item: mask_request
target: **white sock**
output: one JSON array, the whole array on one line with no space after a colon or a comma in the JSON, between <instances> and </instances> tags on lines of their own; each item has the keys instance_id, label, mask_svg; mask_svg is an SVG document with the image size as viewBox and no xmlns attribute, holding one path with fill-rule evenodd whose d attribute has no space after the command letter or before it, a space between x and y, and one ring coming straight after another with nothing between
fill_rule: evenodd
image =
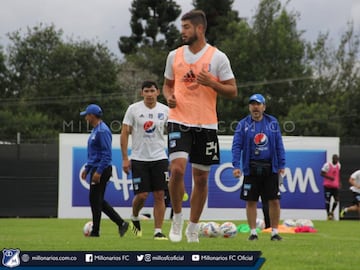
<instances>
[{"instance_id":1,"label":"white sock","mask_svg":"<svg viewBox=\"0 0 360 270\"><path fill-rule=\"evenodd\" d=\"M158 233L162 233L162 229L160 228L155 228L154 235L156 235Z\"/></svg>"},{"instance_id":2,"label":"white sock","mask_svg":"<svg viewBox=\"0 0 360 270\"><path fill-rule=\"evenodd\" d=\"M251 229L251 234L253 235L257 235L257 233L256 229Z\"/></svg>"},{"instance_id":3,"label":"white sock","mask_svg":"<svg viewBox=\"0 0 360 270\"><path fill-rule=\"evenodd\" d=\"M198 223L189 222L188 226L187 228L190 233L196 232L197 231L197 227Z\"/></svg>"},{"instance_id":4,"label":"white sock","mask_svg":"<svg viewBox=\"0 0 360 270\"><path fill-rule=\"evenodd\" d=\"M140 220L138 216L135 217L134 215L131 215L131 220L134 221L139 221Z\"/></svg>"},{"instance_id":5,"label":"white sock","mask_svg":"<svg viewBox=\"0 0 360 270\"><path fill-rule=\"evenodd\" d=\"M173 221L175 221L177 223L181 223L182 219L182 213L181 212L179 213L174 213L173 217Z\"/></svg>"},{"instance_id":6,"label":"white sock","mask_svg":"<svg viewBox=\"0 0 360 270\"><path fill-rule=\"evenodd\" d=\"M272 236L278 234L278 229L276 228L272 228L272 233L271 234Z\"/></svg>"}]
</instances>

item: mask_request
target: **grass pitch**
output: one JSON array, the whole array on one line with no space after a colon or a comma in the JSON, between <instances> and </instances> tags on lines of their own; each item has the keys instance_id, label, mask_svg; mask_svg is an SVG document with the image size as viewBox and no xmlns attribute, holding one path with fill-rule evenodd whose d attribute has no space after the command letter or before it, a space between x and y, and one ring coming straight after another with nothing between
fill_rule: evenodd
<instances>
[{"instance_id":1,"label":"grass pitch","mask_svg":"<svg viewBox=\"0 0 360 270\"><path fill-rule=\"evenodd\" d=\"M18 248L23 251L222 251L229 251L233 250L242 251L262 251L262 257L266 259L262 269L309 269L324 270L332 269L341 270L356 269L360 264L359 248L360 244L360 221L314 221L314 225L318 232L312 233L282 234L283 241L279 242L270 241L270 233L260 233L258 241L251 242L247 241L248 234L239 233L235 238L200 238L200 244L195 243L187 244L185 235L181 243L173 243L169 241L153 241L153 220L142 221L143 238L135 238L130 231L121 239L118 234L116 225L107 219L103 219L101 225L101 236L97 238L84 237L82 233L82 227L89 220L81 219L14 219L6 218L0 220L0 248ZM170 227L170 221L166 220L163 227L163 233L168 234ZM245 221L233 221L236 225L246 223Z\"/></svg>"}]
</instances>

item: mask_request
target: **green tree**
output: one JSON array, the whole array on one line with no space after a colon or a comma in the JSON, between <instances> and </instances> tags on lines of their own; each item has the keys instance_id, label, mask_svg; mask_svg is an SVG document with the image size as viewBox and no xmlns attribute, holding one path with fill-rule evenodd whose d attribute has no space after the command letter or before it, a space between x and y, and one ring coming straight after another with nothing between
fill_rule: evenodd
<instances>
[{"instance_id":1,"label":"green tree","mask_svg":"<svg viewBox=\"0 0 360 270\"><path fill-rule=\"evenodd\" d=\"M286 117L281 117L280 121L282 125L284 135L301 136L343 136L343 131L338 123L340 119L336 105L331 105L324 103L313 103L309 104L303 103L299 103L293 106Z\"/></svg>"},{"instance_id":2,"label":"green tree","mask_svg":"<svg viewBox=\"0 0 360 270\"><path fill-rule=\"evenodd\" d=\"M132 32L131 37L121 36L118 44L119 44L120 51L126 55L136 53L138 49L144 46L167 50L173 48L179 36L179 33L174 23L180 14L181 10L179 6L173 0L133 0L130 11L132 15L131 18L130 25Z\"/></svg>"},{"instance_id":3,"label":"green tree","mask_svg":"<svg viewBox=\"0 0 360 270\"><path fill-rule=\"evenodd\" d=\"M233 22L228 24L226 32L233 33L217 45L229 56L238 85L240 97L236 100L230 101L222 101L219 105L219 118L228 123L232 123L235 119L239 119L248 113L248 102L247 98L253 93L258 92L262 93L267 99L267 112L279 116L286 116L292 105L302 100L304 92L312 75L310 67L304 63L306 42L301 38L302 32L297 29L296 20L299 18L297 14L287 12L285 7L283 8L279 0L264 0L260 2L255 14L250 21L241 20L238 22Z\"/></svg>"},{"instance_id":4,"label":"green tree","mask_svg":"<svg viewBox=\"0 0 360 270\"><path fill-rule=\"evenodd\" d=\"M360 88L360 68L358 62L359 56L359 45L360 43L359 36L354 33L353 23L349 23L345 32L344 32L336 49L329 37L329 33L320 33L314 44L309 44L307 49L308 63L314 71L314 79L309 86L304 99L308 103L316 102L336 107L338 117L336 122L341 130L342 142L346 141L360 143L359 139L353 139L359 137L360 118L357 104L360 102L360 96L359 92ZM336 135L328 131L328 135L334 136Z\"/></svg>"},{"instance_id":5,"label":"green tree","mask_svg":"<svg viewBox=\"0 0 360 270\"><path fill-rule=\"evenodd\" d=\"M271 113L279 116L283 116L287 114L292 104L301 101L305 82L301 79L307 78L312 76L311 71L304 63L305 51L305 41L301 38L302 32L297 29L297 24L298 14L287 12L285 7L283 8L279 0L262 0L254 17L253 27L253 33L254 43L250 51L252 61L250 69L253 75L250 81L259 82L263 82L263 85L256 86L252 90L253 91L257 88L266 95L269 104L276 103L276 106L271 106Z\"/></svg>"},{"instance_id":6,"label":"green tree","mask_svg":"<svg viewBox=\"0 0 360 270\"><path fill-rule=\"evenodd\" d=\"M234 0L221 0L223 1L215 0L194 0L193 5L195 9L200 9L204 11L206 15L207 19L207 27L206 36L207 40L210 44L215 46L219 45L221 41L227 38L234 33L230 32L227 26L231 23L240 21L240 18L238 16L238 12L232 9L232 7Z\"/></svg>"},{"instance_id":7,"label":"green tree","mask_svg":"<svg viewBox=\"0 0 360 270\"><path fill-rule=\"evenodd\" d=\"M173 0L133 0L131 10L131 18L130 25L133 33L128 37L124 36L120 37L119 44L120 51L125 54L126 61L131 63L136 70L147 70L158 78L163 78L163 70L168 52L172 49L176 48L180 41L180 35L174 23L182 11L179 6ZM162 81L157 82L161 85Z\"/></svg>"},{"instance_id":8,"label":"green tree","mask_svg":"<svg viewBox=\"0 0 360 270\"><path fill-rule=\"evenodd\" d=\"M117 119L122 116L121 112L125 105L118 82L118 61L103 44L93 44L87 41L72 41L64 42L62 38L63 32L55 29L54 25L48 26L39 25L33 28L28 28L25 35L17 31L9 35L12 43L9 47L8 65L11 72L9 76L11 82L9 89L13 96L2 100L2 103L6 105L11 109L13 120L21 123L21 132L29 133L30 130L35 130L31 121L20 121L26 115L34 115L39 119L46 116L43 133L48 135L47 129L55 130L56 134L60 132L77 132L88 131L85 127L85 121L80 121L79 111L85 108L88 103L97 102L105 109L107 119ZM38 137L40 141L43 137L39 131ZM57 138L51 137L52 140ZM26 133L24 137L28 137Z\"/></svg>"},{"instance_id":9,"label":"green tree","mask_svg":"<svg viewBox=\"0 0 360 270\"><path fill-rule=\"evenodd\" d=\"M8 87L9 81L8 71L6 65L6 58L4 52L3 54L3 49L0 45L0 98L3 98L8 96L12 94L9 93Z\"/></svg>"}]
</instances>

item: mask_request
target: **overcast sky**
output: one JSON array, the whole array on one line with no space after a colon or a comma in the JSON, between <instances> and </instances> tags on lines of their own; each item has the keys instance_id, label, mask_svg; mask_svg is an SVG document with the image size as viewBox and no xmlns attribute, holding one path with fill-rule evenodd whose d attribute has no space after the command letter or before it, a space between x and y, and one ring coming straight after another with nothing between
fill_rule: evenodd
<instances>
[{"instance_id":1,"label":"overcast sky","mask_svg":"<svg viewBox=\"0 0 360 270\"><path fill-rule=\"evenodd\" d=\"M131 32L129 25L131 15L129 11L132 0L0 0L0 45L6 47L8 43L6 34L21 29L24 34L27 27L32 27L41 23L49 25L53 23L57 29L63 29L65 38L70 37L83 40L98 41L107 45L109 49L118 56L121 56L117 46L117 41L120 36L128 36ZM310 41L314 41L320 32L329 32L332 39L335 44L346 28L348 22L352 19L358 34L360 30L360 0L292 0L288 5L288 11L298 11L301 15L298 25L298 30L305 30L304 38ZM255 13L259 0L235 0L232 8L239 12L240 17L244 17L250 20ZM192 0L176 0L176 3L180 5L183 12L193 9ZM286 0L281 0L282 3L286 3Z\"/></svg>"}]
</instances>

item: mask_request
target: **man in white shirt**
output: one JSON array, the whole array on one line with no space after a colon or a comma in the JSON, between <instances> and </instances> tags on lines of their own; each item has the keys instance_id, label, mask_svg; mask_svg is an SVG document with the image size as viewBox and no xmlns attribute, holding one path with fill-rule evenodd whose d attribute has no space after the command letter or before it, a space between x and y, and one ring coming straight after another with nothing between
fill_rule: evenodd
<instances>
[{"instance_id":1,"label":"man in white shirt","mask_svg":"<svg viewBox=\"0 0 360 270\"><path fill-rule=\"evenodd\" d=\"M142 86L141 95L143 96L143 100L130 105L125 114L120 138L121 150L123 162L122 167L126 173L132 172L132 176L133 188L135 196L132 203L132 214L131 218L133 224L132 229L134 234L140 238L142 235L139 214L144 205L149 193L153 191L154 203L153 211L155 227L154 236L154 240L167 240L167 238L162 232L162 228L165 211L164 193L167 188L168 160L166 149L166 141L164 138L164 130L167 122L169 108L165 105L156 101L160 91L156 83L152 81L145 81ZM132 138L131 155L131 160L128 156L128 142L130 133Z\"/></svg>"}]
</instances>

